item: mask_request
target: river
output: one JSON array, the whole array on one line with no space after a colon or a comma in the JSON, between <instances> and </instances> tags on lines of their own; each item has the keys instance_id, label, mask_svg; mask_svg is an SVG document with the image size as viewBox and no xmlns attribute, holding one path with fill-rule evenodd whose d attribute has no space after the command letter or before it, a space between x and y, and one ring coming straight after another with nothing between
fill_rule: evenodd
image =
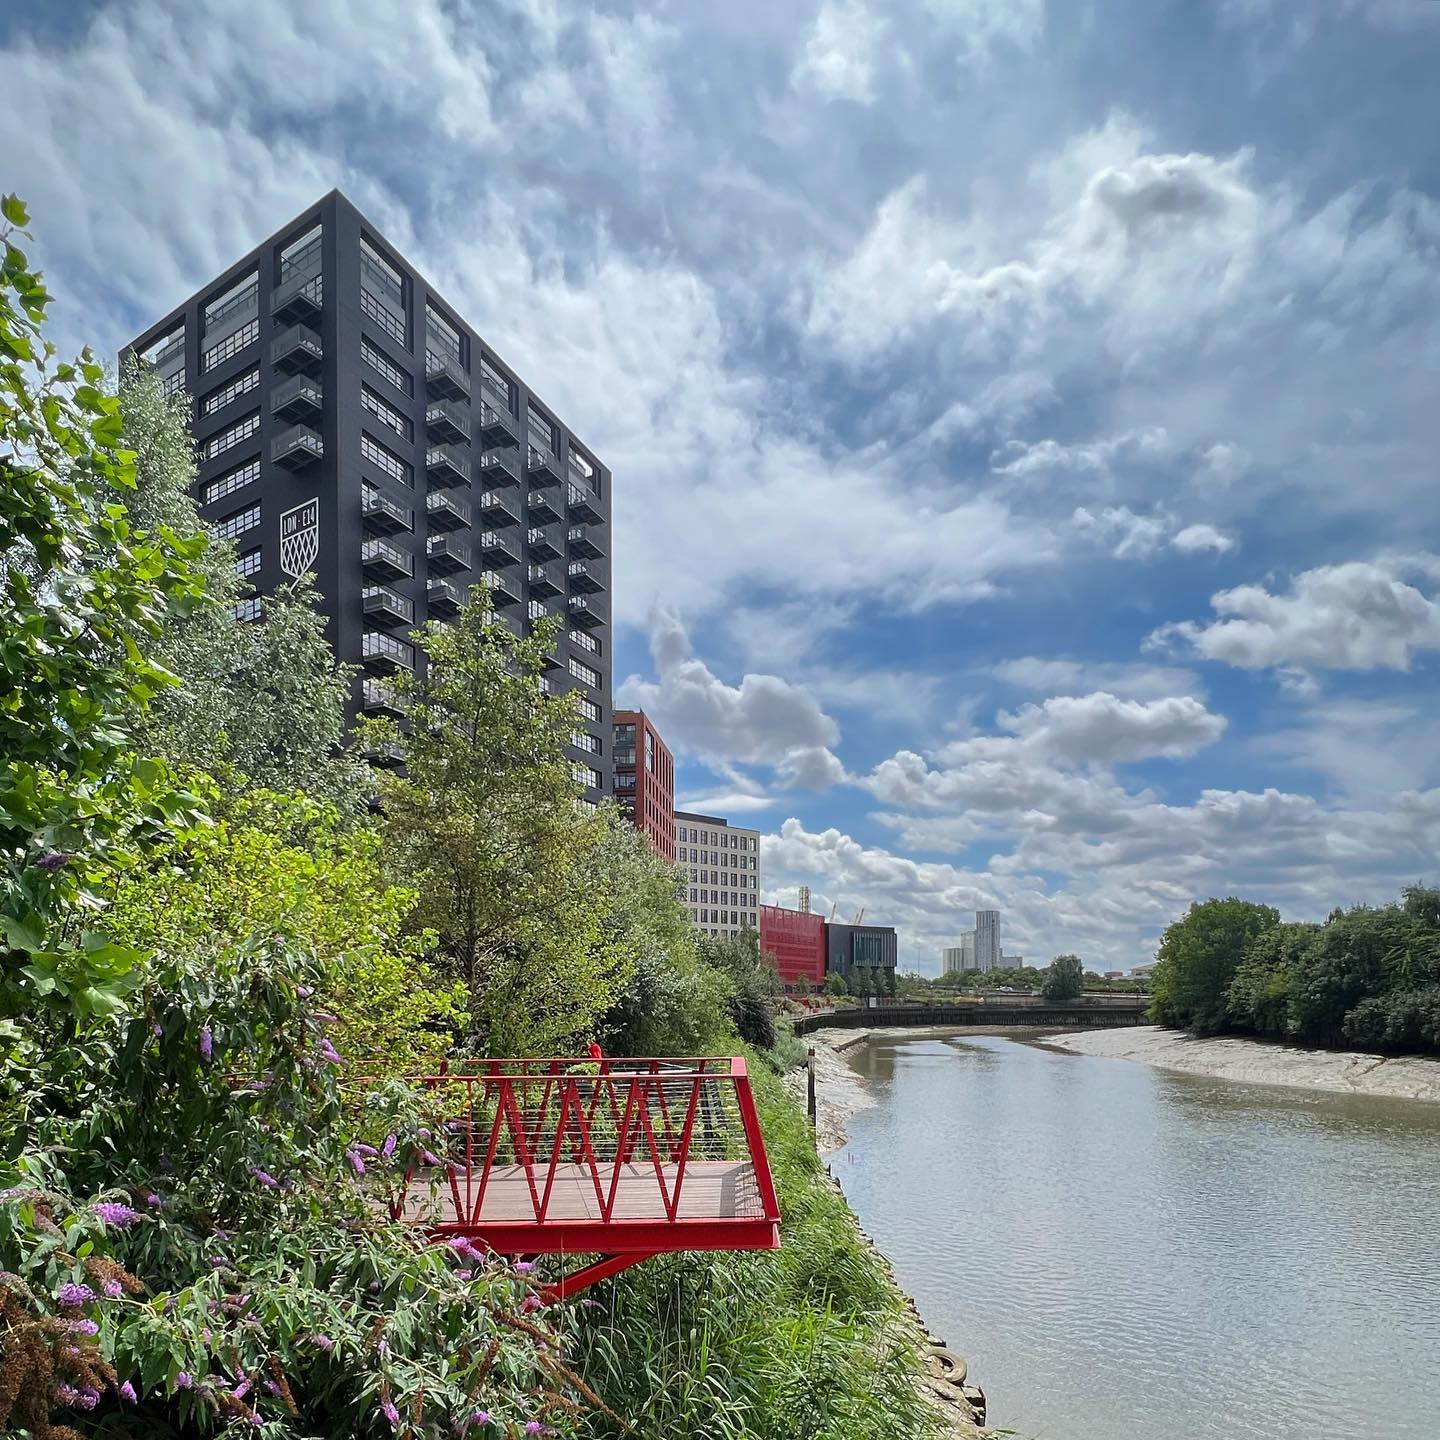
<instances>
[{"instance_id":1,"label":"river","mask_svg":"<svg viewBox=\"0 0 1440 1440\"><path fill-rule=\"evenodd\" d=\"M1041 1440L1430 1440L1440 1435L1440 1105L1236 1084L1157 1071L1140 1064L1059 1053L1016 1038L874 1038L849 1056L875 1103L849 1118L850 1140L830 1161L852 1205L935 1333L969 1361L972 1378L986 1390L991 1425Z\"/></svg>"}]
</instances>

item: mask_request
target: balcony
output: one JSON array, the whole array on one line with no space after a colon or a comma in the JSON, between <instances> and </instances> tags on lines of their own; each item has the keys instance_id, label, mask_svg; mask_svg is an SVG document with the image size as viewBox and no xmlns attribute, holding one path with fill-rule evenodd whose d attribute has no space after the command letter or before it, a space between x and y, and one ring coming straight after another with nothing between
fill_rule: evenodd
<instances>
[{"instance_id":1,"label":"balcony","mask_svg":"<svg viewBox=\"0 0 1440 1440\"><path fill-rule=\"evenodd\" d=\"M448 353L440 354L427 349L425 363L427 393L430 397L456 399L469 396L469 377L456 357Z\"/></svg>"},{"instance_id":2,"label":"balcony","mask_svg":"<svg viewBox=\"0 0 1440 1440\"><path fill-rule=\"evenodd\" d=\"M542 562L558 559L562 553L560 547L560 533L558 527L530 526L526 534L526 545L529 556L532 560Z\"/></svg>"},{"instance_id":3,"label":"balcony","mask_svg":"<svg viewBox=\"0 0 1440 1440\"><path fill-rule=\"evenodd\" d=\"M324 453L323 441L319 433L307 425L297 424L288 428L273 439L271 449L271 459L276 464L293 471L303 470L320 461Z\"/></svg>"},{"instance_id":4,"label":"balcony","mask_svg":"<svg viewBox=\"0 0 1440 1440\"><path fill-rule=\"evenodd\" d=\"M319 414L323 407L323 388L320 381L304 374L298 374L291 377L273 388L271 394L271 411L279 419L296 422L309 419Z\"/></svg>"},{"instance_id":5,"label":"balcony","mask_svg":"<svg viewBox=\"0 0 1440 1440\"><path fill-rule=\"evenodd\" d=\"M511 606L519 603L521 597L518 593L518 587L506 572L486 569L481 575L481 580L489 590L492 604L496 606Z\"/></svg>"},{"instance_id":6,"label":"balcony","mask_svg":"<svg viewBox=\"0 0 1440 1440\"><path fill-rule=\"evenodd\" d=\"M393 740L373 741L367 744L362 754L370 764L390 769L404 765L405 753L403 742Z\"/></svg>"},{"instance_id":7,"label":"balcony","mask_svg":"<svg viewBox=\"0 0 1440 1440\"><path fill-rule=\"evenodd\" d=\"M519 516L515 501L502 493L492 490L486 490L480 495L479 509L481 516L490 524L498 526L519 525Z\"/></svg>"},{"instance_id":8,"label":"balcony","mask_svg":"<svg viewBox=\"0 0 1440 1440\"><path fill-rule=\"evenodd\" d=\"M543 525L558 522L563 518L553 502L544 490L531 490L528 496L527 512L531 523Z\"/></svg>"},{"instance_id":9,"label":"balcony","mask_svg":"<svg viewBox=\"0 0 1440 1440\"><path fill-rule=\"evenodd\" d=\"M278 369L288 374L304 373L312 375L317 374L323 363L324 354L320 336L307 326L297 324L289 327L273 340L271 352L272 364Z\"/></svg>"},{"instance_id":10,"label":"balcony","mask_svg":"<svg viewBox=\"0 0 1440 1440\"><path fill-rule=\"evenodd\" d=\"M414 510L376 487L365 485L362 489L362 518L368 531L375 534L390 535L414 530Z\"/></svg>"},{"instance_id":11,"label":"balcony","mask_svg":"<svg viewBox=\"0 0 1440 1440\"><path fill-rule=\"evenodd\" d=\"M518 547L512 538L495 530L486 530L479 536L479 546L482 556L488 564L502 566L515 565L519 563Z\"/></svg>"},{"instance_id":12,"label":"balcony","mask_svg":"<svg viewBox=\"0 0 1440 1440\"><path fill-rule=\"evenodd\" d=\"M437 442L469 444L470 412L468 404L462 401L436 399L428 402L426 410L426 425L429 438Z\"/></svg>"},{"instance_id":13,"label":"balcony","mask_svg":"<svg viewBox=\"0 0 1440 1440\"><path fill-rule=\"evenodd\" d=\"M389 539L373 538L362 542L361 552L362 564L367 576L381 580L413 577L414 572L414 558L411 553L395 545Z\"/></svg>"},{"instance_id":14,"label":"balcony","mask_svg":"<svg viewBox=\"0 0 1440 1440\"><path fill-rule=\"evenodd\" d=\"M482 453L479 463L481 475L485 482L492 486L505 486L518 485L520 478L518 460L512 451L492 449Z\"/></svg>"},{"instance_id":15,"label":"balcony","mask_svg":"<svg viewBox=\"0 0 1440 1440\"><path fill-rule=\"evenodd\" d=\"M570 622L587 629L592 629L607 625L609 616L608 606L601 595L570 595L567 606Z\"/></svg>"},{"instance_id":16,"label":"balcony","mask_svg":"<svg viewBox=\"0 0 1440 1440\"><path fill-rule=\"evenodd\" d=\"M480 407L480 435L485 444L499 447L518 448L519 440L518 429L515 419L505 410L482 400Z\"/></svg>"},{"instance_id":17,"label":"balcony","mask_svg":"<svg viewBox=\"0 0 1440 1440\"><path fill-rule=\"evenodd\" d=\"M599 562L582 559L569 561L566 571L569 588L572 593L603 593L607 588Z\"/></svg>"},{"instance_id":18,"label":"balcony","mask_svg":"<svg viewBox=\"0 0 1440 1440\"><path fill-rule=\"evenodd\" d=\"M567 528L567 538L570 554L576 557L596 559L603 558L605 553L596 539L597 532L587 526L573 524Z\"/></svg>"},{"instance_id":19,"label":"balcony","mask_svg":"<svg viewBox=\"0 0 1440 1440\"><path fill-rule=\"evenodd\" d=\"M471 522L471 511L469 505L455 499L450 491L439 490L428 493L426 500L426 508L429 525L432 530L450 530L468 527Z\"/></svg>"},{"instance_id":20,"label":"balcony","mask_svg":"<svg viewBox=\"0 0 1440 1440\"><path fill-rule=\"evenodd\" d=\"M368 677L362 680L361 709L368 714L377 715L386 715L397 718L405 713L405 703L392 686L381 680Z\"/></svg>"},{"instance_id":21,"label":"balcony","mask_svg":"<svg viewBox=\"0 0 1440 1440\"><path fill-rule=\"evenodd\" d=\"M431 573L446 574L468 569L471 563L470 550L450 534L432 534L427 537L426 558Z\"/></svg>"},{"instance_id":22,"label":"balcony","mask_svg":"<svg viewBox=\"0 0 1440 1440\"><path fill-rule=\"evenodd\" d=\"M468 601L468 588L448 578L440 576L430 576L427 585L427 602L430 613L435 616L450 617L456 614Z\"/></svg>"},{"instance_id":23,"label":"balcony","mask_svg":"<svg viewBox=\"0 0 1440 1440\"><path fill-rule=\"evenodd\" d=\"M533 599L544 599L559 594L563 588L558 567L541 564L529 564L527 568L527 578L529 594Z\"/></svg>"},{"instance_id":24,"label":"balcony","mask_svg":"<svg viewBox=\"0 0 1440 1440\"><path fill-rule=\"evenodd\" d=\"M365 631L362 636L361 661L368 670L386 673L393 673L399 670L414 671L415 653L413 645L390 634L379 631Z\"/></svg>"},{"instance_id":25,"label":"balcony","mask_svg":"<svg viewBox=\"0 0 1440 1440\"><path fill-rule=\"evenodd\" d=\"M471 462L467 453L456 446L441 444L429 446L426 453L426 464L431 480L438 485L453 486L469 483L471 476Z\"/></svg>"},{"instance_id":26,"label":"balcony","mask_svg":"<svg viewBox=\"0 0 1440 1440\"><path fill-rule=\"evenodd\" d=\"M603 524L605 518L598 506L598 497L586 488L570 482L567 491L567 503L571 519L587 524Z\"/></svg>"},{"instance_id":27,"label":"balcony","mask_svg":"<svg viewBox=\"0 0 1440 1440\"><path fill-rule=\"evenodd\" d=\"M323 305L322 277L318 274L301 273L281 282L272 292L271 313L276 320L285 323L313 324L321 316Z\"/></svg>"},{"instance_id":28,"label":"balcony","mask_svg":"<svg viewBox=\"0 0 1440 1440\"><path fill-rule=\"evenodd\" d=\"M560 484L564 478L560 464L552 453L542 448L532 445L527 448L527 475L532 486L543 487Z\"/></svg>"},{"instance_id":29,"label":"balcony","mask_svg":"<svg viewBox=\"0 0 1440 1440\"><path fill-rule=\"evenodd\" d=\"M412 625L414 620L414 601L388 586L380 584L373 584L363 587L363 609L366 616L372 620L387 624Z\"/></svg>"}]
</instances>

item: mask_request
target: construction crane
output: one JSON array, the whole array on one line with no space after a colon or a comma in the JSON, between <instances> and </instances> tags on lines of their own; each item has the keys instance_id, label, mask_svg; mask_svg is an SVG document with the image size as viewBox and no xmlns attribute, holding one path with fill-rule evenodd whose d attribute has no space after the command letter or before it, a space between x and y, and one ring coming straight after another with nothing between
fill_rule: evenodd
<instances>
[{"instance_id":1,"label":"construction crane","mask_svg":"<svg viewBox=\"0 0 1440 1440\"><path fill-rule=\"evenodd\" d=\"M835 915L838 901L832 901L832 906L828 921L828 923L834 924Z\"/></svg>"},{"instance_id":2,"label":"construction crane","mask_svg":"<svg viewBox=\"0 0 1440 1440\"><path fill-rule=\"evenodd\" d=\"M866 907L862 906L855 916L853 921L850 923L854 926L859 926L862 922Z\"/></svg>"}]
</instances>

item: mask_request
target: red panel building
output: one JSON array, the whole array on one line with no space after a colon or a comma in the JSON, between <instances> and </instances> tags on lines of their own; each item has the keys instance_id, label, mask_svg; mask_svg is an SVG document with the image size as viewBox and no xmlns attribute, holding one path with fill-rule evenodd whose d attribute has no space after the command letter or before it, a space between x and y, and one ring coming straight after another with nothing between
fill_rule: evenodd
<instances>
[{"instance_id":1,"label":"red panel building","mask_svg":"<svg viewBox=\"0 0 1440 1440\"><path fill-rule=\"evenodd\" d=\"M824 984L826 972L826 921L821 915L764 904L760 910L760 940L762 953L772 961L784 985L793 986L803 979L816 989Z\"/></svg>"},{"instance_id":2,"label":"red panel building","mask_svg":"<svg viewBox=\"0 0 1440 1440\"><path fill-rule=\"evenodd\" d=\"M613 735L614 799L646 836L655 854L671 864L675 858L674 781L673 757L653 725L642 711L616 710L613 714Z\"/></svg>"}]
</instances>

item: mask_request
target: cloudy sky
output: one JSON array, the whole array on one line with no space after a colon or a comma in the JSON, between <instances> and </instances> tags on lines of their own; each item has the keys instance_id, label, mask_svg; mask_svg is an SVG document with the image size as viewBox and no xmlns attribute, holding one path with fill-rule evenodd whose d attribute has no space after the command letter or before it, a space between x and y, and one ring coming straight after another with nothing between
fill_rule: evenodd
<instances>
[{"instance_id":1,"label":"cloudy sky","mask_svg":"<svg viewBox=\"0 0 1440 1440\"><path fill-rule=\"evenodd\" d=\"M1104 969L1149 959L1157 933L1195 897L1238 892L1308 918L1440 872L1440 729L1435 723L1440 590L1440 2L1413 0L763 0L586 7L549 0L9 0L0 11L1 186L27 196L65 341L113 349L332 186L345 190L614 468L617 690L653 713L677 755L680 799L765 829L766 897L794 904L796 885L900 928L902 961L929 970L978 906L1003 910L1005 947L1039 960L1073 949Z\"/></svg>"}]
</instances>

